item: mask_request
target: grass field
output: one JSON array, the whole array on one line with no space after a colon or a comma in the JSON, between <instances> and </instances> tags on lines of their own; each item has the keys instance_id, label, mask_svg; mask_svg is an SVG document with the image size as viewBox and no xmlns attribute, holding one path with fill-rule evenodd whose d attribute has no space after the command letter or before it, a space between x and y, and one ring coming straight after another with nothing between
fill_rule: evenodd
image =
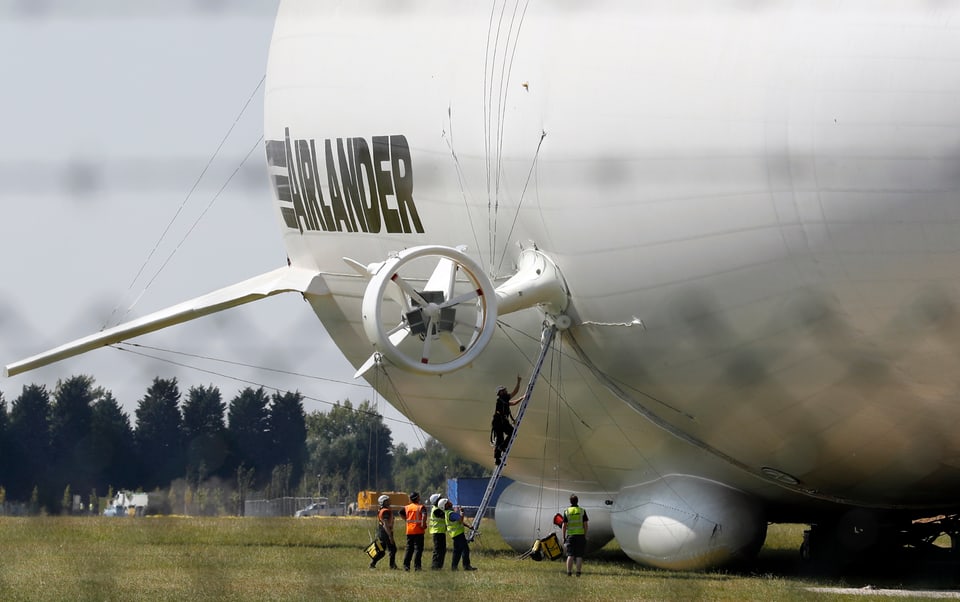
<instances>
[{"instance_id":1,"label":"grass field","mask_svg":"<svg viewBox=\"0 0 960 602\"><path fill-rule=\"evenodd\" d=\"M386 560L373 572L362 549L368 542L375 520L354 518L264 519L152 517L143 518L0 518L0 601L27 600L165 601L246 600L442 600L451 602L461 600L864 600L862 596L815 593L806 588L817 585L863 585L859 582L814 580L800 576L797 549L803 526L772 525L765 548L752 568L736 572L669 572L641 568L623 555L613 544L585 560L583 578L562 575L562 562L519 560L496 533L494 520L487 522L481 540L470 546L476 573L425 570L421 572L388 571ZM398 563L403 555L402 537L398 537ZM424 566L429 567L430 544L428 540Z\"/></svg>"}]
</instances>

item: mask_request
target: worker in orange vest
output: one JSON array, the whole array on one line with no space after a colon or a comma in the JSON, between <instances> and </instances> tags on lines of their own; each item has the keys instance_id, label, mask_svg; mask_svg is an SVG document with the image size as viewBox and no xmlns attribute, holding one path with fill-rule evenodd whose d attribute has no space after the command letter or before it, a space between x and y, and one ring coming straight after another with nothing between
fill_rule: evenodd
<instances>
[{"instance_id":1,"label":"worker in orange vest","mask_svg":"<svg viewBox=\"0 0 960 602\"><path fill-rule=\"evenodd\" d=\"M389 550L389 561L390 569L398 569L395 560L397 549L394 538L394 520L393 511L390 505L390 498L386 495L381 495L378 499L380 506L378 514L378 525L377 536L381 543L381 547L373 558L370 564L370 569L375 569L377 562L385 556Z\"/></svg>"},{"instance_id":2,"label":"worker in orange vest","mask_svg":"<svg viewBox=\"0 0 960 602\"><path fill-rule=\"evenodd\" d=\"M427 522L427 514L425 506L421 504L418 492L413 492L409 495L411 502L405 508L407 543L403 562L404 570L409 572L412 558L415 571L420 571L422 567L422 558L424 547L424 541Z\"/></svg>"}]
</instances>

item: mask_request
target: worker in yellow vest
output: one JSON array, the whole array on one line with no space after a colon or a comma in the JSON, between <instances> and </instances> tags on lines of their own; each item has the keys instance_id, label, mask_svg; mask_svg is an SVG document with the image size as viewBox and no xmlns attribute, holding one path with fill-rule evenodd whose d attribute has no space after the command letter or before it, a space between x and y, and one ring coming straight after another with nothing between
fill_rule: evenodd
<instances>
[{"instance_id":1,"label":"worker in yellow vest","mask_svg":"<svg viewBox=\"0 0 960 602\"><path fill-rule=\"evenodd\" d=\"M571 577L574 564L576 564L576 576L581 576L583 558L586 546L586 538L588 527L588 515L578 504L578 496L572 493L569 498L571 506L563 512L562 534L567 555L566 564L567 575Z\"/></svg>"},{"instance_id":2,"label":"worker in yellow vest","mask_svg":"<svg viewBox=\"0 0 960 602\"><path fill-rule=\"evenodd\" d=\"M446 514L444 509L439 506L439 501L442 499L440 493L434 493L429 497L428 514L428 532L432 535L433 543L433 551L431 567L432 570L438 570L442 569L444 564L446 551Z\"/></svg>"},{"instance_id":3,"label":"worker in yellow vest","mask_svg":"<svg viewBox=\"0 0 960 602\"><path fill-rule=\"evenodd\" d=\"M463 561L463 567L465 571L475 571L477 567L473 567L470 560L469 545L465 536L465 527L462 507L454 508L452 502L445 498L439 501L445 510L447 532L451 535L453 546L451 569L453 571L457 571L461 560Z\"/></svg>"}]
</instances>

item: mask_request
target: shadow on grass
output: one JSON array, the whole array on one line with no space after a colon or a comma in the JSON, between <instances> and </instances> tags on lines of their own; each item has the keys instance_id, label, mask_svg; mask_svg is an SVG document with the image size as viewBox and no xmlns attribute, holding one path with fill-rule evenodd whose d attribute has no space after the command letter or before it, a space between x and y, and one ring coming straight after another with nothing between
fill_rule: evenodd
<instances>
[{"instance_id":1,"label":"shadow on grass","mask_svg":"<svg viewBox=\"0 0 960 602\"><path fill-rule=\"evenodd\" d=\"M731 573L740 576L774 576L811 585L856 588L879 588L922 590L960 590L960 559L943 556L934 558L920 554L913 550L905 550L884 555L863 556L840 562L826 563L812 563L801 558L799 550L762 550L756 559L748 565L731 569Z\"/></svg>"},{"instance_id":2,"label":"shadow on grass","mask_svg":"<svg viewBox=\"0 0 960 602\"><path fill-rule=\"evenodd\" d=\"M618 548L607 547L589 556L588 564L603 565L607 571L642 574L670 581L729 581L747 578L780 579L802 586L921 590L960 590L960 559L945 555L933 558L908 550L886 556L860 557L846 562L827 565L812 563L801 558L799 550L764 548L755 559L717 571L678 571L641 567Z\"/></svg>"}]
</instances>

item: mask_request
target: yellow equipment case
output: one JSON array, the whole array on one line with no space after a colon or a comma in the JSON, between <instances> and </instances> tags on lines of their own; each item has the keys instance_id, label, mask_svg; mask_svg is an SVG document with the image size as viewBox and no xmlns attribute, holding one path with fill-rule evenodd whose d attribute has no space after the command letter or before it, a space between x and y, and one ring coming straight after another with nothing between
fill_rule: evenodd
<instances>
[{"instance_id":1,"label":"yellow equipment case","mask_svg":"<svg viewBox=\"0 0 960 602\"><path fill-rule=\"evenodd\" d=\"M563 556L563 550L556 533L551 533L550 535L539 540L540 547L541 551L545 557L551 560L555 560Z\"/></svg>"},{"instance_id":2,"label":"yellow equipment case","mask_svg":"<svg viewBox=\"0 0 960 602\"><path fill-rule=\"evenodd\" d=\"M375 559L378 554L383 551L383 545L378 537L376 538L366 547L365 552L371 559Z\"/></svg>"}]
</instances>

